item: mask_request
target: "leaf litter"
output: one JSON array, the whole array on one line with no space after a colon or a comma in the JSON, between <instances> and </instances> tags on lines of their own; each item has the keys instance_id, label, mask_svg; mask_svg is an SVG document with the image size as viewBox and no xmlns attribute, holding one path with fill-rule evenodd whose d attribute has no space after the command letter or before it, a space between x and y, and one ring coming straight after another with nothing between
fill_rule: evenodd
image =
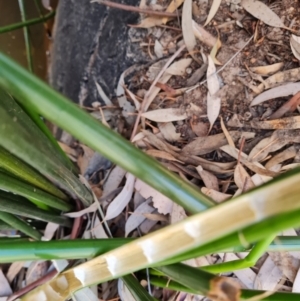
<instances>
[{"instance_id":1,"label":"leaf litter","mask_svg":"<svg viewBox=\"0 0 300 301\"><path fill-rule=\"evenodd\" d=\"M137 71L132 66L121 75L116 91L117 99L108 99L98 82L94 82L105 105L100 110L93 108L93 116L102 120L121 134L120 114L125 121L126 138L133 132L132 143L209 196L217 203L224 202L236 195L263 183L291 168L299 165L297 158L300 141L299 93L300 71L299 65L300 51L299 29L300 20L293 2L288 0L273 3L255 0L229 1L212 0L207 10L201 9L202 1L174 1L157 1L156 6L162 11L176 13L178 17L142 15L140 23L134 27L147 28L148 36L155 36L149 50L158 57L158 62L153 61L154 54L149 65L143 66ZM98 201L89 208L80 208L72 215L75 219L82 218L87 222L85 237L109 238L107 227L117 229L116 237L136 237L186 218L188 212L141 181L136 179L118 167L109 165L102 170L97 170L86 178L93 189L110 198L104 200L99 194ZM292 251L277 254L267 253L254 268L235 271L232 277L246 287L251 288L283 290L283 285L278 285L286 276L290 290L300 291L298 258ZM83 175L89 165L94 152L83 145L63 145L67 152L78 165ZM237 253L215 254L218 262L243 258L243 254ZM12 284L12 278L21 277L22 265L13 265L6 276ZM101 290L110 284L102 284L98 293L98 298L111 299L117 296ZM55 227L44 232L49 239L53 236L62 238L60 229ZM142 0L141 9L153 9ZM134 128L137 113L141 115L142 119ZM134 201L140 194L140 203L135 207ZM105 211L103 217L99 212L99 206ZM118 109L105 108L118 104ZM83 299L91 292L82 292ZM119 293L124 295L124 284ZM135 76L135 81L128 78Z\"/></svg>"}]
</instances>

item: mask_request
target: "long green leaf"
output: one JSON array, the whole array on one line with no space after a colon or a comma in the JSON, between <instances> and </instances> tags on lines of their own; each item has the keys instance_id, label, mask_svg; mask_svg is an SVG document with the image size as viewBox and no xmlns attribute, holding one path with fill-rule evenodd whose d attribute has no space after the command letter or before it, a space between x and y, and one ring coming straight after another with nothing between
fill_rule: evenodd
<instances>
[{"instance_id":1,"label":"long green leaf","mask_svg":"<svg viewBox=\"0 0 300 301\"><path fill-rule=\"evenodd\" d=\"M132 242L131 238L116 238L112 239L68 240L61 240L42 242L30 242L30 241L19 243L18 241L14 242L7 241L3 245L0 238L0 263L4 263L18 261L34 260L73 259L95 258L94 257L109 251L122 246L127 243ZM278 236L269 246L266 252L295 251L300 251L300 237L296 236ZM227 249L226 252L244 252L250 250L241 246L231 249ZM12 227L4 223L0 223L0 229L12 229Z\"/></svg>"},{"instance_id":2,"label":"long green leaf","mask_svg":"<svg viewBox=\"0 0 300 301\"><path fill-rule=\"evenodd\" d=\"M113 239L93 239L85 240L81 239L73 240L64 240L42 241L35 242L27 241L28 242L20 241L22 242L16 241L2 243L0 239L0 263L12 262L17 261L36 260L71 259L92 258L99 255L121 246L133 240L132 239L118 238Z\"/></svg>"},{"instance_id":3,"label":"long green leaf","mask_svg":"<svg viewBox=\"0 0 300 301\"><path fill-rule=\"evenodd\" d=\"M72 103L62 95L55 91L4 55L0 53L0 85L5 89L14 95L19 102L30 106L43 116L102 154L113 162L117 164L144 181L176 202L180 204L190 212L198 212L214 204L209 198L202 194L190 184L180 179L179 177L165 169L159 162L148 156L127 141L119 135L101 124L96 120Z\"/></svg>"},{"instance_id":4,"label":"long green leaf","mask_svg":"<svg viewBox=\"0 0 300 301\"><path fill-rule=\"evenodd\" d=\"M5 173L0 172L0 189L5 191L9 191L45 204L51 207L64 211L70 211L73 207L69 204L62 200L57 198L58 197L53 196L46 192L30 184L25 183L20 180Z\"/></svg>"},{"instance_id":5,"label":"long green leaf","mask_svg":"<svg viewBox=\"0 0 300 301\"><path fill-rule=\"evenodd\" d=\"M122 277L123 282L124 282L136 301L158 301L157 299L149 295L149 294L145 289L139 282L132 274L128 274L128 275Z\"/></svg>"},{"instance_id":6,"label":"long green leaf","mask_svg":"<svg viewBox=\"0 0 300 301\"><path fill-rule=\"evenodd\" d=\"M44 22L45 21L54 17L55 13L55 11L53 11L49 13L42 18L36 18L23 22L16 23L9 25L1 27L0 28L0 34L8 32L21 28L32 25Z\"/></svg>"},{"instance_id":7,"label":"long green leaf","mask_svg":"<svg viewBox=\"0 0 300 301\"><path fill-rule=\"evenodd\" d=\"M28 68L30 72L33 72L33 65L32 56L31 45L29 37L29 32L28 27L23 27L23 32L25 44L27 61L28 65ZM21 16L22 22L26 22L26 13L24 0L18 0Z\"/></svg>"},{"instance_id":8,"label":"long green leaf","mask_svg":"<svg viewBox=\"0 0 300 301\"><path fill-rule=\"evenodd\" d=\"M36 169L48 179L67 192L74 198L79 198L86 205L92 204L93 200L92 195L73 173L67 168L57 155L56 149L54 148L52 144L32 121L7 93L0 89L0 117L1 121L0 132L1 137L0 141L0 145L25 162Z\"/></svg>"},{"instance_id":9,"label":"long green leaf","mask_svg":"<svg viewBox=\"0 0 300 301\"><path fill-rule=\"evenodd\" d=\"M46 179L34 169L4 149L4 148L0 147L0 167L1 167L17 177L51 194L52 194L61 199L66 200L69 198L61 191L50 182Z\"/></svg>"},{"instance_id":10,"label":"long green leaf","mask_svg":"<svg viewBox=\"0 0 300 301\"><path fill-rule=\"evenodd\" d=\"M42 236L40 232L35 229L27 223L19 218L9 213L3 212L0 211L0 220L4 221L4 222L12 227L12 228L20 231L36 240L40 240Z\"/></svg>"},{"instance_id":11,"label":"long green leaf","mask_svg":"<svg viewBox=\"0 0 300 301\"><path fill-rule=\"evenodd\" d=\"M15 201L11 198L7 198L2 195L0 197L0 211L10 213L12 214L44 221L59 224L65 226L71 227L72 223L71 222L67 217L61 216L56 213L51 213L38 208L34 206L29 206L28 201L25 203L20 203L19 201Z\"/></svg>"}]
</instances>

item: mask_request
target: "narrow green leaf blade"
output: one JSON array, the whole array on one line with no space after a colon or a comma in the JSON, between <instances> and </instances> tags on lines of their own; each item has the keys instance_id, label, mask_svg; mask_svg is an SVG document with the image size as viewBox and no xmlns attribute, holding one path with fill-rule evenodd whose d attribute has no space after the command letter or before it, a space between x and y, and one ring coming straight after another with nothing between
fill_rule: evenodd
<instances>
[{"instance_id":1,"label":"narrow green leaf blade","mask_svg":"<svg viewBox=\"0 0 300 301\"><path fill-rule=\"evenodd\" d=\"M64 216L60 216L59 214L55 213L51 213L38 208L31 204L26 200L26 202L21 202L14 200L13 196L8 197L4 197L3 194L0 197L0 211L10 213L12 214L44 221L58 224L69 227L72 225L71 220Z\"/></svg>"},{"instance_id":2,"label":"narrow green leaf blade","mask_svg":"<svg viewBox=\"0 0 300 301\"><path fill-rule=\"evenodd\" d=\"M74 199L78 198L87 206L93 202L92 195L88 190L70 170L64 166L64 163L60 161L52 147L53 147L51 143L24 112L14 101L10 96L0 89L0 117L1 121L0 132L1 137L0 141L0 145L40 172L48 179L49 179L59 187L68 192Z\"/></svg>"},{"instance_id":3,"label":"narrow green leaf blade","mask_svg":"<svg viewBox=\"0 0 300 301\"><path fill-rule=\"evenodd\" d=\"M40 232L35 229L32 228L29 224L15 216L9 213L3 212L0 211L0 220L4 221L4 222L12 227L12 228L20 231L36 240L40 240L42 236Z\"/></svg>"},{"instance_id":4,"label":"narrow green leaf blade","mask_svg":"<svg viewBox=\"0 0 300 301\"><path fill-rule=\"evenodd\" d=\"M61 191L49 181L46 179L34 169L10 153L6 150L0 146L0 167L1 167L17 177L51 194L52 194L61 199L66 200L69 198Z\"/></svg>"},{"instance_id":5,"label":"narrow green leaf blade","mask_svg":"<svg viewBox=\"0 0 300 301\"><path fill-rule=\"evenodd\" d=\"M157 299L151 296L139 282L132 274L128 274L130 275L123 276L122 279L131 293L135 299L137 301L158 301Z\"/></svg>"},{"instance_id":6,"label":"narrow green leaf blade","mask_svg":"<svg viewBox=\"0 0 300 301\"><path fill-rule=\"evenodd\" d=\"M73 208L73 206L60 199L47 193L36 187L21 181L5 173L0 172L0 189L5 191L9 191L18 194L27 198L33 199L37 201L45 204L51 207L64 211L69 211Z\"/></svg>"}]
</instances>

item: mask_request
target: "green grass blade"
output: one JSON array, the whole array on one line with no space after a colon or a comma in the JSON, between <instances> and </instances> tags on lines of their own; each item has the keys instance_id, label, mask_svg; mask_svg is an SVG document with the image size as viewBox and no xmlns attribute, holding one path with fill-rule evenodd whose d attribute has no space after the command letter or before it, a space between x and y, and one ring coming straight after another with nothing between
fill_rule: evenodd
<instances>
[{"instance_id":1,"label":"green grass blade","mask_svg":"<svg viewBox=\"0 0 300 301\"><path fill-rule=\"evenodd\" d=\"M29 204L28 205L28 201L25 203L21 203L18 201L14 201L13 198L9 198L3 197L1 194L0 199L0 211L10 213L12 214L44 221L59 224L64 226L71 227L72 223L70 219L64 216L61 216L56 213L51 213L38 208L33 205Z\"/></svg>"},{"instance_id":2,"label":"green grass blade","mask_svg":"<svg viewBox=\"0 0 300 301\"><path fill-rule=\"evenodd\" d=\"M115 163L136 176L184 207L190 212L195 213L207 208L214 204L208 197L202 194L192 186L164 168L159 162L145 154L119 135L101 124L85 112L72 103L62 95L55 91L4 55L0 53L0 85L15 96L21 104L29 105L40 114L77 138Z\"/></svg>"},{"instance_id":3,"label":"green grass blade","mask_svg":"<svg viewBox=\"0 0 300 301\"><path fill-rule=\"evenodd\" d=\"M118 238L112 239L93 239L85 240L81 239L73 240L39 241L38 242L24 241L18 242L18 241L2 244L0 239L0 263L4 263L17 261L36 260L71 259L92 258L99 255L121 246L133 240L132 239Z\"/></svg>"},{"instance_id":4,"label":"green grass blade","mask_svg":"<svg viewBox=\"0 0 300 301\"><path fill-rule=\"evenodd\" d=\"M0 239L0 263L12 262L19 260L23 261L30 260L39 260L43 259L47 260L58 259L75 259L92 258L121 246L134 240L130 238L115 238L113 239L67 240L62 240L42 242L24 242L21 244L10 243L2 245ZM300 237L294 236L279 236L270 244L267 250L268 252L291 251L300 251ZM249 249L241 247L233 249L226 250L232 252L240 252L249 251ZM4 223L0 223L0 230L12 229L12 227Z\"/></svg>"},{"instance_id":5,"label":"green grass blade","mask_svg":"<svg viewBox=\"0 0 300 301\"><path fill-rule=\"evenodd\" d=\"M212 280L216 277L215 275L180 263L176 264L160 267L156 267L155 270L157 270L173 280L180 283L185 286L190 288L198 292L198 294L206 295L207 296L210 289L211 284L210 284Z\"/></svg>"},{"instance_id":6,"label":"green grass blade","mask_svg":"<svg viewBox=\"0 0 300 301\"><path fill-rule=\"evenodd\" d=\"M22 161L4 149L4 148L0 147L0 167L1 167L10 173L23 180L51 194L52 194L61 199L68 200L68 197L50 182L35 170L27 164Z\"/></svg>"},{"instance_id":7,"label":"green grass blade","mask_svg":"<svg viewBox=\"0 0 300 301\"><path fill-rule=\"evenodd\" d=\"M32 238L36 240L40 240L42 236L41 233L32 227L27 223L19 218L9 213L3 212L0 211L0 220L1 220L12 227L14 229L18 230Z\"/></svg>"},{"instance_id":8,"label":"green grass blade","mask_svg":"<svg viewBox=\"0 0 300 301\"><path fill-rule=\"evenodd\" d=\"M51 195L36 187L21 181L5 173L0 172L0 189L5 191L9 191L20 195L26 198L29 198L45 204L56 209L64 211L70 211L73 207L69 204L62 200L56 197Z\"/></svg>"},{"instance_id":9,"label":"green grass blade","mask_svg":"<svg viewBox=\"0 0 300 301\"><path fill-rule=\"evenodd\" d=\"M33 65L32 56L31 45L29 37L29 32L28 27L23 27L23 31L25 44L27 61L28 65L28 70L31 72L33 72ZM21 16L21 18L22 22L26 22L26 13L24 0L18 0Z\"/></svg>"},{"instance_id":10,"label":"green grass blade","mask_svg":"<svg viewBox=\"0 0 300 301\"><path fill-rule=\"evenodd\" d=\"M144 289L146 288L142 287L138 280L131 274L127 275L122 277L123 282L124 282L134 298L135 298L136 301L158 301L157 299L149 295L149 293Z\"/></svg>"},{"instance_id":11,"label":"green grass blade","mask_svg":"<svg viewBox=\"0 0 300 301\"><path fill-rule=\"evenodd\" d=\"M92 204L93 200L92 195L84 185L79 180L64 164L57 155L57 153L52 144L32 121L14 101L11 97L2 90L0 90L0 117L1 121L0 132L1 137L0 141L0 145L25 162L37 170L46 177L73 197L74 199L79 198L86 205Z\"/></svg>"},{"instance_id":12,"label":"green grass blade","mask_svg":"<svg viewBox=\"0 0 300 301\"><path fill-rule=\"evenodd\" d=\"M56 151L57 151L56 155L60 157L61 161L63 161L65 166L75 173L78 173L78 171L67 155L61 148L49 129L38 114L30 109L30 107L22 106L21 106L24 111L28 114L32 120L39 128L44 134L52 144Z\"/></svg>"},{"instance_id":13,"label":"green grass blade","mask_svg":"<svg viewBox=\"0 0 300 301\"><path fill-rule=\"evenodd\" d=\"M23 22L16 23L9 25L1 27L0 28L0 34L13 31L14 30L36 24L41 23L54 17L55 13L55 11L53 11L49 13L42 18L36 18Z\"/></svg>"}]
</instances>

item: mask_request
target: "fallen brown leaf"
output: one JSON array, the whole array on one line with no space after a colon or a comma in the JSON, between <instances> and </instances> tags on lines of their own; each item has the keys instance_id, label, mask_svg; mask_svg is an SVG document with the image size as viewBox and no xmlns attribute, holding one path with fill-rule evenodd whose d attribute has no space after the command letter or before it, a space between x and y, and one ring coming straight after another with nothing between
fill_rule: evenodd
<instances>
[{"instance_id":1,"label":"fallen brown leaf","mask_svg":"<svg viewBox=\"0 0 300 301\"><path fill-rule=\"evenodd\" d=\"M271 119L276 119L280 118L284 115L289 112L294 112L300 104L300 92L298 92L289 100L285 103L275 112L268 118Z\"/></svg>"},{"instance_id":2,"label":"fallen brown leaf","mask_svg":"<svg viewBox=\"0 0 300 301\"><path fill-rule=\"evenodd\" d=\"M262 121L256 122L258 121L252 122L250 123L252 128L258 129L273 130L277 129L282 130L289 130L300 129L300 116L291 116L293 117L288 117L279 119Z\"/></svg>"}]
</instances>

